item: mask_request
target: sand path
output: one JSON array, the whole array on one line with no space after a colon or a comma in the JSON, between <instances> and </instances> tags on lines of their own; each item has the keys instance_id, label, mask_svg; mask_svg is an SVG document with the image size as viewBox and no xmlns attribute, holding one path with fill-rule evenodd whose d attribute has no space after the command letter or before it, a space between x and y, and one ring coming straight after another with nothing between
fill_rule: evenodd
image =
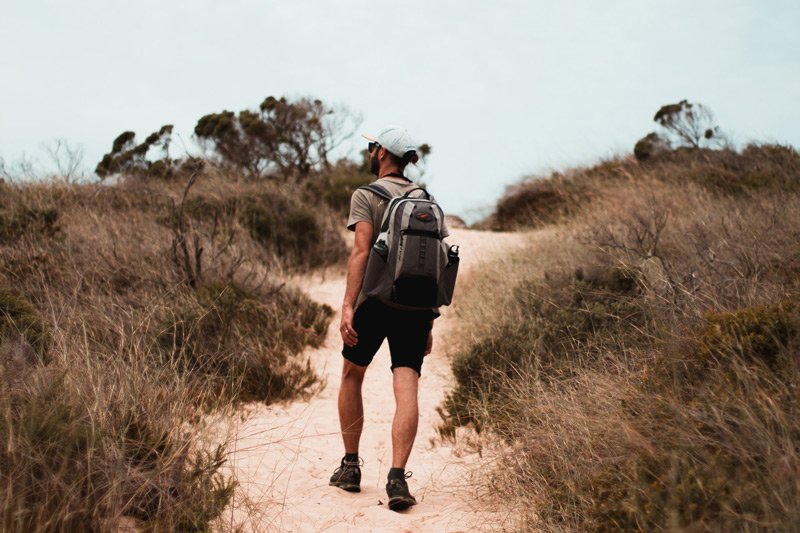
<instances>
[{"instance_id":1,"label":"sand path","mask_svg":"<svg viewBox=\"0 0 800 533\"><path fill-rule=\"evenodd\" d=\"M364 384L365 422L360 451L365 463L362 469L362 493L350 493L328 486L328 479L343 454L336 404L341 370L341 340L338 330L338 315L345 284L342 272L323 279L302 280L303 288L312 298L328 304L337 311L323 346L308 353L313 367L326 381L326 387L307 401L296 401L286 405L250 406L248 416L236 430L237 438L228 463L240 484L233 508L223 525L249 531L339 532L428 531L440 533L487 529L497 518L476 499L469 489L469 474L481 460L477 454L464 454L437 440L436 426L441 422L436 410L451 387L450 355L444 342L454 318L448 318L446 309L434 327L434 351L425 361L420 382L420 421L417 439L407 468L414 473L408 484L419 503L404 513L391 512L386 505L385 480L391 461L391 427L394 405L388 347L384 344L367 372ZM503 234L454 229L449 242L462 245L461 276L466 275L475 264L505 248L523 243L520 234Z\"/></svg>"}]
</instances>

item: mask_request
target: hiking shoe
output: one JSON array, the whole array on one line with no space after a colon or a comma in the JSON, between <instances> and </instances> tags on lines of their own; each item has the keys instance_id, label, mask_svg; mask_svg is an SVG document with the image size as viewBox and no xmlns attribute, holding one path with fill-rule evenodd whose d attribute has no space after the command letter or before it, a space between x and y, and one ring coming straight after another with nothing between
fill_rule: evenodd
<instances>
[{"instance_id":1,"label":"hiking shoe","mask_svg":"<svg viewBox=\"0 0 800 533\"><path fill-rule=\"evenodd\" d=\"M386 487L387 494L389 497L388 506L393 511L402 511L416 504L416 499L410 494L406 480L411 477L412 473L407 472L404 478L393 478L388 480Z\"/></svg>"},{"instance_id":2,"label":"hiking shoe","mask_svg":"<svg viewBox=\"0 0 800 533\"><path fill-rule=\"evenodd\" d=\"M360 492L360 485L361 477L360 466L363 465L363 460L359 458L358 463L346 462L343 458L340 466L334 472L330 479L329 485L338 487L346 491L353 492Z\"/></svg>"}]
</instances>

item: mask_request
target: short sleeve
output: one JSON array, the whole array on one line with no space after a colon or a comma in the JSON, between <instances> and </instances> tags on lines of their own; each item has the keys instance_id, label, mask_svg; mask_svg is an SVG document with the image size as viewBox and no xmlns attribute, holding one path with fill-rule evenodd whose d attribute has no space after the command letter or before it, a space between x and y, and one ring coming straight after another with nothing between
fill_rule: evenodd
<instances>
[{"instance_id":1,"label":"short sleeve","mask_svg":"<svg viewBox=\"0 0 800 533\"><path fill-rule=\"evenodd\" d=\"M442 230L441 232L442 238L447 238L450 234L446 224L446 219L442 221Z\"/></svg>"},{"instance_id":2,"label":"short sleeve","mask_svg":"<svg viewBox=\"0 0 800 533\"><path fill-rule=\"evenodd\" d=\"M447 238L450 234L446 224L446 216L445 218L442 222L442 227L441 234L442 238ZM431 196L431 199L435 202L435 198Z\"/></svg>"},{"instance_id":3,"label":"short sleeve","mask_svg":"<svg viewBox=\"0 0 800 533\"><path fill-rule=\"evenodd\" d=\"M367 190L358 189L352 194L351 198L350 211L347 223L347 229L351 231L355 231L355 225L361 221L372 223L373 224Z\"/></svg>"}]
</instances>

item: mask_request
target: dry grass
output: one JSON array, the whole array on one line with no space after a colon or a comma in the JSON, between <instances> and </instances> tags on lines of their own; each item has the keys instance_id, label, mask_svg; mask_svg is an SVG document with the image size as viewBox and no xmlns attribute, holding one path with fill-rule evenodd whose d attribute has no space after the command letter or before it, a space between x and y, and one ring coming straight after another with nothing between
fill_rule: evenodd
<instances>
[{"instance_id":1,"label":"dry grass","mask_svg":"<svg viewBox=\"0 0 800 533\"><path fill-rule=\"evenodd\" d=\"M507 189L505 195L499 200L493 214L476 225L497 230L515 230L556 224L571 220L593 207L595 201L607 198L607 189L632 181L637 182L648 180L683 186L695 186L711 196L739 198L767 192L778 193L798 190L797 175L800 170L800 156L793 148L779 145L763 145L751 144L741 152L729 150L680 149L663 153L644 162L638 162L632 157L620 157L608 160L591 167L571 169L563 172L555 172L548 176L529 176Z\"/></svg>"},{"instance_id":2,"label":"dry grass","mask_svg":"<svg viewBox=\"0 0 800 533\"><path fill-rule=\"evenodd\" d=\"M125 521L147 530L205 531L229 502L236 480L221 474L227 447L225 435L207 439L200 423L207 412L230 413L242 401L277 401L312 392L319 380L301 354L305 346L321 342L333 311L280 282L284 274L327 264L339 264L346 250L339 233L328 231L337 220L334 211L322 205L306 208L296 187L231 181L210 171L187 188L181 183L130 180L116 186L39 184L11 185L0 183L0 511L0 530L18 531L112 530ZM285 232L287 224L303 231Z\"/></svg>"},{"instance_id":3,"label":"dry grass","mask_svg":"<svg viewBox=\"0 0 800 533\"><path fill-rule=\"evenodd\" d=\"M793 530L800 521L800 402L796 391L800 381L800 203L797 158L780 151L749 151L730 170L732 180L741 182L757 168L768 169L759 187L721 189L693 180L669 180L652 168L608 182L576 218L546 231L522 254L490 269L488 279L471 283L461 295L461 303L484 299L485 284L508 278L512 284L476 310L458 310L478 338L453 361L458 385L443 406L450 424L472 424L508 442L487 488L506 500L518 519L513 528L528 530L627 530L754 531ZM691 155L677 154L667 163L675 176L687 175L680 160ZM687 164L692 172L708 164L705 153Z\"/></svg>"}]
</instances>

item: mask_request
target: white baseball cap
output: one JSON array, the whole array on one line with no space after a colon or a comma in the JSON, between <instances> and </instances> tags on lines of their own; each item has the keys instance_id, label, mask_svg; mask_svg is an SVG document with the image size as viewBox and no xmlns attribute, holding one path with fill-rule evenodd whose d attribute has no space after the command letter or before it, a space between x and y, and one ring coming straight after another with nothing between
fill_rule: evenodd
<instances>
[{"instance_id":1,"label":"white baseball cap","mask_svg":"<svg viewBox=\"0 0 800 533\"><path fill-rule=\"evenodd\" d=\"M415 156L411 162L416 162L417 143L411 137L407 130L401 127L394 126L388 128L383 131L376 137L366 134L362 134L363 137L370 141L376 142L383 147L396 156L402 158L409 152L414 152Z\"/></svg>"}]
</instances>

